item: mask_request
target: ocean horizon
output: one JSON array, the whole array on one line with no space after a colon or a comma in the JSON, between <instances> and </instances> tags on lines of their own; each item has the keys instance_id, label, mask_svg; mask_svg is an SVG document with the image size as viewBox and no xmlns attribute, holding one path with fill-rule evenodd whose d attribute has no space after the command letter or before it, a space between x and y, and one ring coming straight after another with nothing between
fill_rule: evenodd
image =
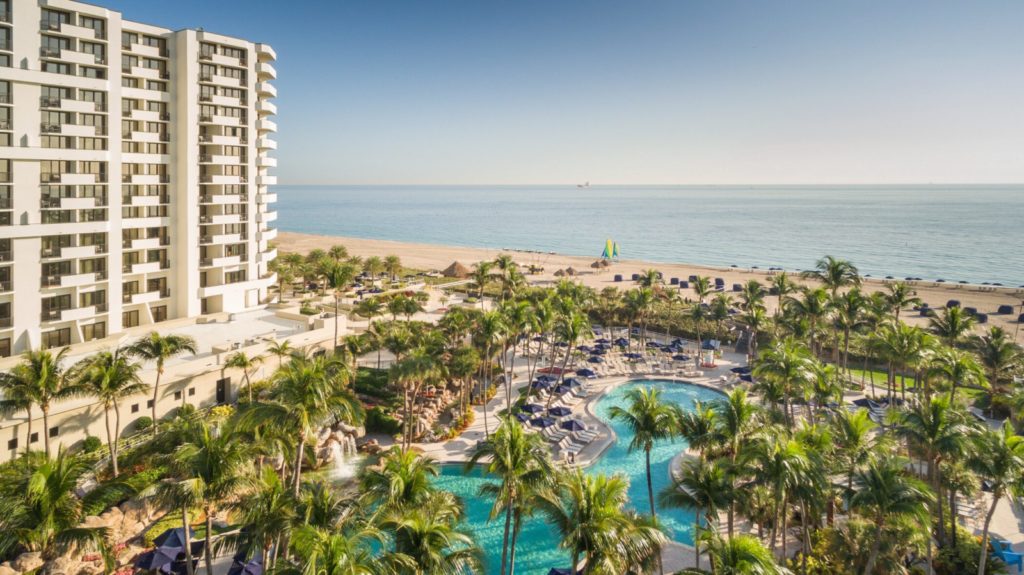
<instances>
[{"instance_id":1,"label":"ocean horizon","mask_svg":"<svg viewBox=\"0 0 1024 575\"><path fill-rule=\"evenodd\" d=\"M607 238L617 242L623 259L719 266L804 269L826 254L851 260L865 275L1024 286L1024 184L984 185L920 185L612 186L489 186L467 185L380 186L275 186L279 228L284 231L443 245L527 250L599 257Z\"/></svg>"}]
</instances>

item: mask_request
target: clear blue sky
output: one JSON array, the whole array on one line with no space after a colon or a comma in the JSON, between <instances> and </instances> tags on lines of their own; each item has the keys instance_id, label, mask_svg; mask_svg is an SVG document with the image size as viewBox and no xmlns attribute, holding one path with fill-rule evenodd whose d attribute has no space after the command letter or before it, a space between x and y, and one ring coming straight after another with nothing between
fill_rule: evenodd
<instances>
[{"instance_id":1,"label":"clear blue sky","mask_svg":"<svg viewBox=\"0 0 1024 575\"><path fill-rule=\"evenodd\" d=\"M1020 1L864 0L738 1L408 0L311 1L215 0L95 0L133 19L175 28L195 27L270 43L278 52L279 181L283 184L391 184L672 183L685 184L1024 182L1024 3Z\"/></svg>"}]
</instances>

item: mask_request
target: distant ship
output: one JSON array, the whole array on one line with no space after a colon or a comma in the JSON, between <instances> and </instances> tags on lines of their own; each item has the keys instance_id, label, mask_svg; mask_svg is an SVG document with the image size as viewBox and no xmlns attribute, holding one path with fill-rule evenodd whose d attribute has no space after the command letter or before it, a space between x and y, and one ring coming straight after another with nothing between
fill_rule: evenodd
<instances>
[{"instance_id":1,"label":"distant ship","mask_svg":"<svg viewBox=\"0 0 1024 575\"><path fill-rule=\"evenodd\" d=\"M589 188L590 186L590 182L588 181L583 184L577 184L577 188Z\"/></svg>"}]
</instances>

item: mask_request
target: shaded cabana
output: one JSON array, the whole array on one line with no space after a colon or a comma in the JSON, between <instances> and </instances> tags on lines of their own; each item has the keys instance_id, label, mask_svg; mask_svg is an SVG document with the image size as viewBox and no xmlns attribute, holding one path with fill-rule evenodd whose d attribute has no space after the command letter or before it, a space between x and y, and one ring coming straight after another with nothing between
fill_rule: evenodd
<instances>
[{"instance_id":1,"label":"shaded cabana","mask_svg":"<svg viewBox=\"0 0 1024 575\"><path fill-rule=\"evenodd\" d=\"M442 276L463 279L469 277L471 270L460 262L455 261L442 272Z\"/></svg>"}]
</instances>

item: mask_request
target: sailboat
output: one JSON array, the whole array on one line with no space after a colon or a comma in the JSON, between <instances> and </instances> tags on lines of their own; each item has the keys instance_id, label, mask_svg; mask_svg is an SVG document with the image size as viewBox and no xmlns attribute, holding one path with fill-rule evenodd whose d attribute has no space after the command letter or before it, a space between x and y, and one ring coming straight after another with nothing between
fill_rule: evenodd
<instances>
[{"instance_id":1,"label":"sailboat","mask_svg":"<svg viewBox=\"0 0 1024 575\"><path fill-rule=\"evenodd\" d=\"M589 188L590 186L590 182L588 181L583 184L577 184L577 188Z\"/></svg>"}]
</instances>

